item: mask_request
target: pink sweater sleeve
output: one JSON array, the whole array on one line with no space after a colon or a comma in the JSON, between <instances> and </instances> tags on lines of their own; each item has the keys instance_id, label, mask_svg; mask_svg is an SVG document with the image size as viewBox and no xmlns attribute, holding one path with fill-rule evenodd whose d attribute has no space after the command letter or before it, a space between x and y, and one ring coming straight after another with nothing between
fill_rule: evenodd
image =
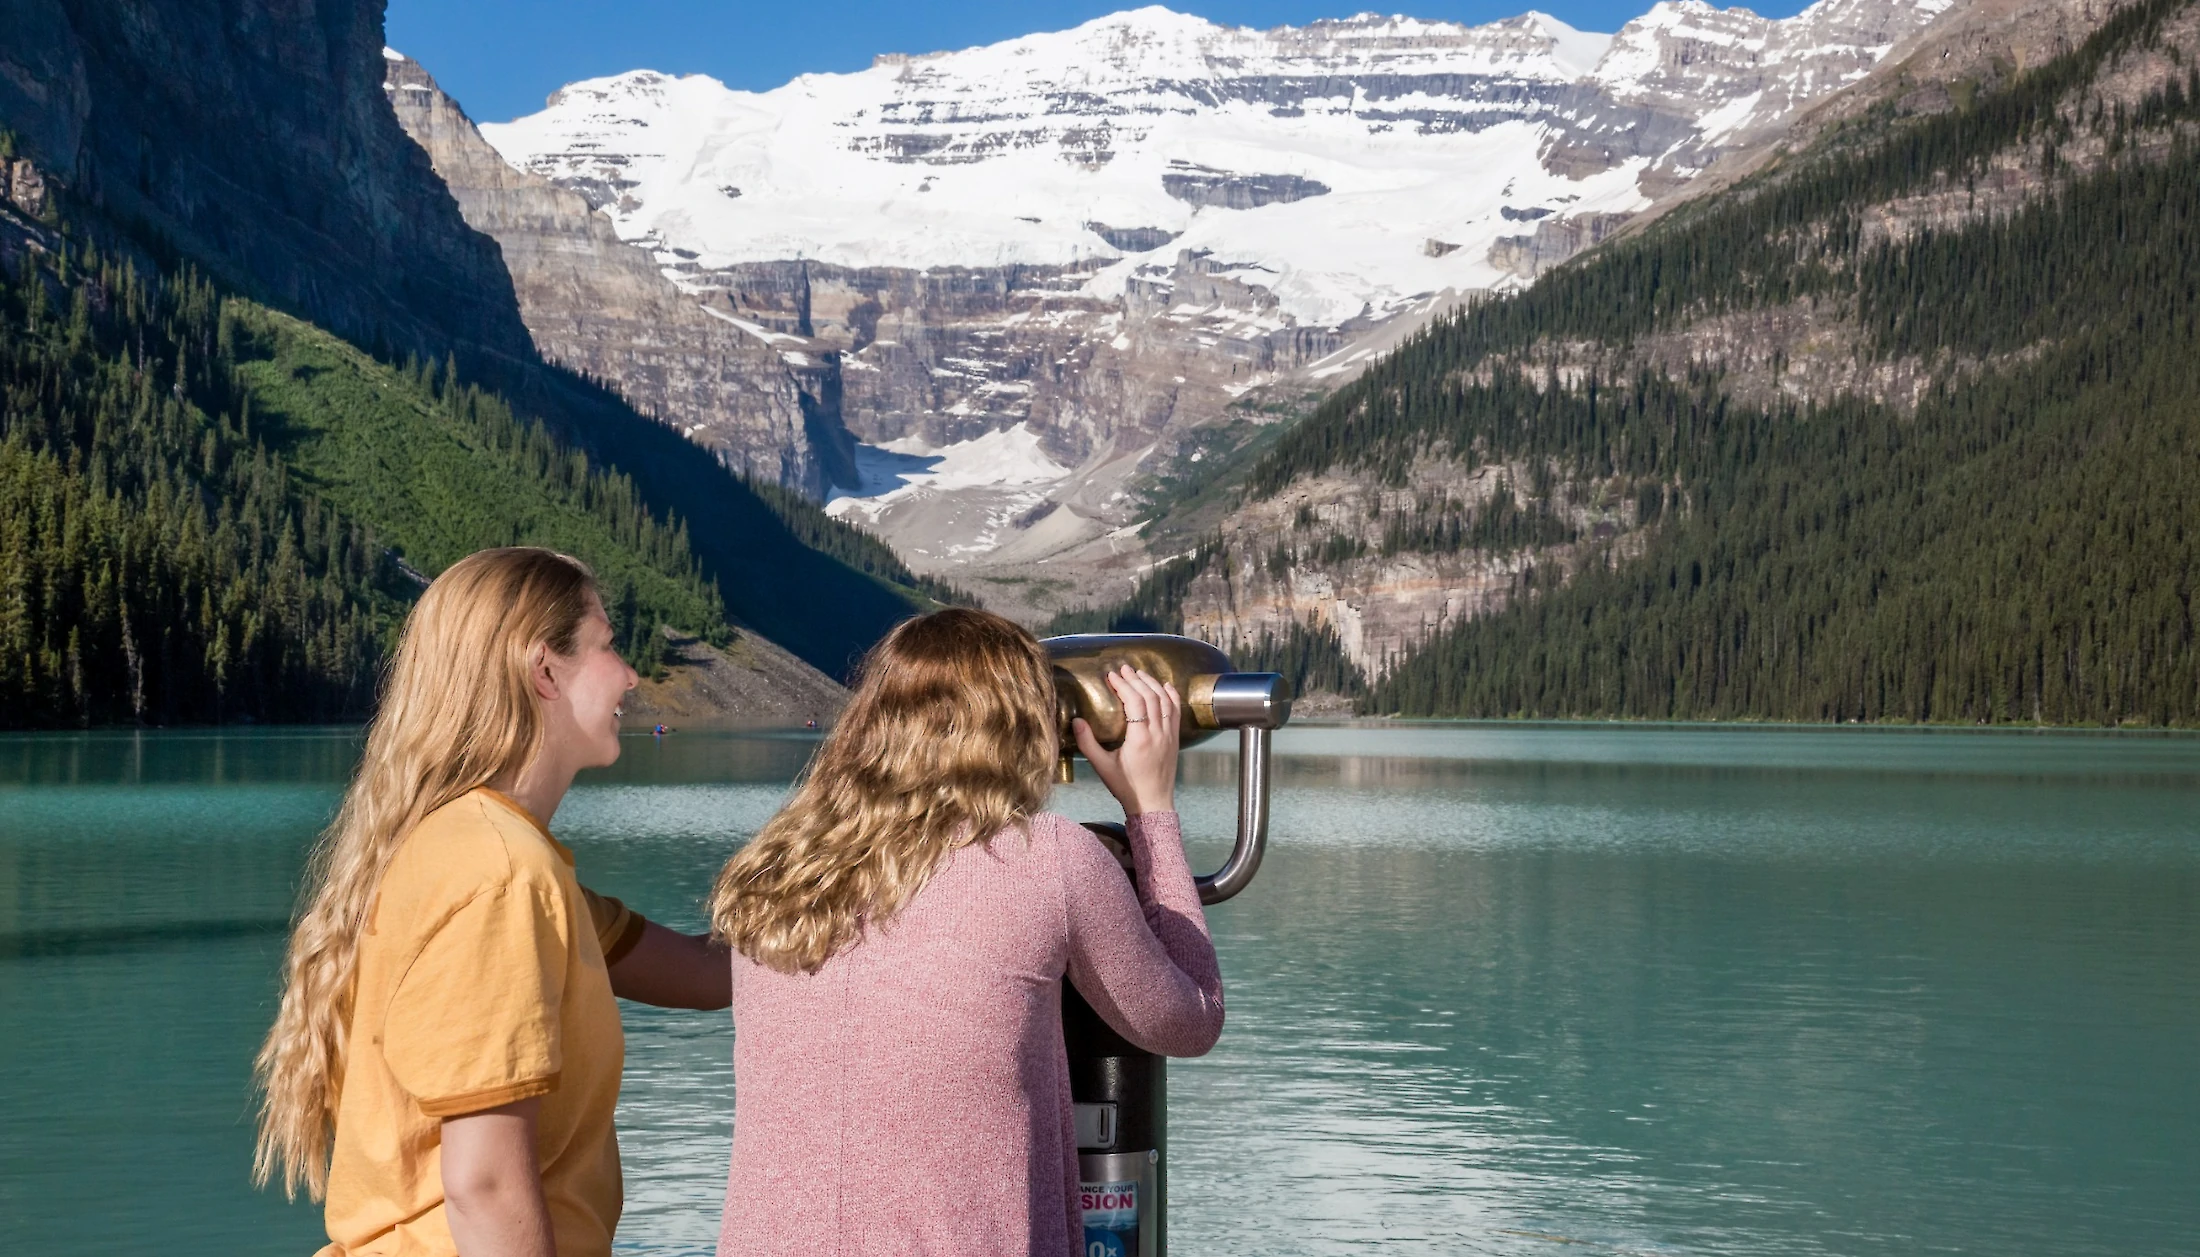
<instances>
[{"instance_id":1,"label":"pink sweater sleeve","mask_svg":"<svg viewBox=\"0 0 2200 1257\"><path fill-rule=\"evenodd\" d=\"M1181 841L1177 814L1158 811L1131 818L1127 826L1139 883L1135 896L1120 867L1097 838L1073 823L1060 835L1069 949L1068 976L1086 1000L1117 1032L1146 1050L1170 1056L1195 1057L1210 1051L1221 1031L1225 1014L1219 968Z\"/></svg>"}]
</instances>

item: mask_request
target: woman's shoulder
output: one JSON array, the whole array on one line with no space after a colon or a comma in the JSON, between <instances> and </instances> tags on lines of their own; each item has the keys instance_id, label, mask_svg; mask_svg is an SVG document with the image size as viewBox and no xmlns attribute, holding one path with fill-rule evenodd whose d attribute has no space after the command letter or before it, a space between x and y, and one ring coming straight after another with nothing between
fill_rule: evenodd
<instances>
[{"instance_id":1,"label":"woman's shoulder","mask_svg":"<svg viewBox=\"0 0 2200 1257\"><path fill-rule=\"evenodd\" d=\"M1034 861L1051 863L1058 861L1067 849L1090 834L1080 825L1058 814L1041 811L1010 822L977 846L995 858L1018 862Z\"/></svg>"},{"instance_id":2,"label":"woman's shoulder","mask_svg":"<svg viewBox=\"0 0 2200 1257\"><path fill-rule=\"evenodd\" d=\"M1058 813L1044 812L1032 815L1026 823L1034 847L1059 862L1067 864L1088 863L1095 859L1112 861L1107 846L1101 838L1083 824Z\"/></svg>"},{"instance_id":3,"label":"woman's shoulder","mask_svg":"<svg viewBox=\"0 0 2200 1257\"><path fill-rule=\"evenodd\" d=\"M1058 843L1066 839L1075 839L1078 835L1087 833L1081 825L1060 814L1051 812L1039 812L1031 815L1024 820L1020 827L1036 841Z\"/></svg>"},{"instance_id":4,"label":"woman's shoulder","mask_svg":"<svg viewBox=\"0 0 2200 1257\"><path fill-rule=\"evenodd\" d=\"M454 906L481 893L521 883L555 883L560 856L553 840L522 811L494 791L478 788L437 808L419 822L401 844L384 879L384 890L407 898L444 901Z\"/></svg>"}]
</instances>

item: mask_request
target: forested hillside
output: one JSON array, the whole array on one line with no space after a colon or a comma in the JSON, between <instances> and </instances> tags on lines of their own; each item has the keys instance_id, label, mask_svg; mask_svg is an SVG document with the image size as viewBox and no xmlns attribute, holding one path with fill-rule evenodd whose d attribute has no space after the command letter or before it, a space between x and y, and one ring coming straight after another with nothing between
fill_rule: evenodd
<instances>
[{"instance_id":1,"label":"forested hillside","mask_svg":"<svg viewBox=\"0 0 2200 1257\"><path fill-rule=\"evenodd\" d=\"M1499 608L1440 630L1362 690L1364 709L1409 714L2199 724L2200 407L2200 83L2189 0L2146 0L2121 10L2082 47L1948 113L1917 120L1870 116L1762 176L1550 275L1520 296L1474 308L1407 346L1280 440L1247 475L1247 510L1326 478L1358 476L1403 497L1434 464L1503 469L1495 495L1428 503L1348 534L1317 529L1277 540L1285 568L1337 571L1355 544L1386 555L1474 553L1514 582ZM1800 326L1796 354L1837 346L1864 387L1815 388L1782 341L1754 368L1732 328ZM1183 618L1187 598L1159 577L1141 592L1150 619Z\"/></svg>"},{"instance_id":2,"label":"forested hillside","mask_svg":"<svg viewBox=\"0 0 2200 1257\"><path fill-rule=\"evenodd\" d=\"M336 719L363 713L384 651L421 578L477 547L523 539L563 547L595 565L639 663L653 666L660 622L722 637L727 630L717 590L700 575L680 522L653 518L625 478L567 452L492 396L381 364L307 325L222 293L187 268L165 277L142 270L138 258L71 240L44 254L25 250L0 295L0 724Z\"/></svg>"},{"instance_id":3,"label":"forested hillside","mask_svg":"<svg viewBox=\"0 0 2200 1257\"><path fill-rule=\"evenodd\" d=\"M646 670L662 659L664 625L724 642L730 631L720 588L700 563L687 521L657 513L623 471L596 463L494 393L461 381L453 364L385 363L311 325L222 290L181 260L167 262L83 213L67 228L63 209L48 206L44 224L12 219L0 291L0 727L139 722L348 719L363 715L401 615L426 579L475 548L518 542L556 546L591 562L626 650ZM766 504L729 476L705 508L743 528L712 547L736 573L773 568L770 586L742 590L751 606L804 580L820 600L764 609L792 633L842 617L841 632L808 639L835 666L862 644L863 613L913 605L898 564L863 573L801 544L798 527L831 546L846 527L803 502ZM655 460L660 476L698 461L684 445Z\"/></svg>"},{"instance_id":4,"label":"forested hillside","mask_svg":"<svg viewBox=\"0 0 2200 1257\"><path fill-rule=\"evenodd\" d=\"M803 543L796 530L837 535L813 505L765 502L707 452L618 393L544 357L520 312L514 278L497 241L468 225L450 187L391 107L381 3L337 3L256 10L253 20L192 0L148 0L127 5L33 3L0 43L0 163L0 261L13 273L26 250L44 258L94 242L109 259L130 258L148 291L158 291L191 269L225 298L243 298L332 334L389 367L420 359L433 367L434 388L415 400L463 431L468 420L446 383L495 399L523 430L539 424L561 463L581 453L595 469L616 468L635 507L661 523L676 515L687 524L686 546L734 621L835 675L897 620L929 602L893 569L863 572ZM340 438L355 417L394 436L407 426L380 412L355 411L358 389L327 399L306 388L303 427ZM343 487L342 474L317 480L312 491L326 499ZM69 283L52 277L47 296L66 312ZM452 538L410 534L408 544L430 547ZM220 486L207 487L208 511L218 511ZM333 389L347 380L341 369L320 382ZM345 465L350 471L377 466L371 456Z\"/></svg>"}]
</instances>

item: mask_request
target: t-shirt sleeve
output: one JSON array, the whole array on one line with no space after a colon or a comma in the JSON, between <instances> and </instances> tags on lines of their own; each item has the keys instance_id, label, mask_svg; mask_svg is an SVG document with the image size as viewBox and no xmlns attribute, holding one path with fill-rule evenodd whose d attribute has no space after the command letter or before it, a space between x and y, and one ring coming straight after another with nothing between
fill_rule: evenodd
<instances>
[{"instance_id":1,"label":"t-shirt sleeve","mask_svg":"<svg viewBox=\"0 0 2200 1257\"><path fill-rule=\"evenodd\" d=\"M384 1019L383 1055L396 1081L430 1117L460 1116L554 1091L563 1065L559 1018L571 927L555 884L537 887L522 882L482 890L456 910L426 941L398 985Z\"/></svg>"},{"instance_id":2,"label":"t-shirt sleeve","mask_svg":"<svg viewBox=\"0 0 2200 1257\"><path fill-rule=\"evenodd\" d=\"M601 895L583 886L581 891L588 904L594 929L607 967L618 963L641 939L648 923L641 915L632 911L617 898Z\"/></svg>"}]
</instances>

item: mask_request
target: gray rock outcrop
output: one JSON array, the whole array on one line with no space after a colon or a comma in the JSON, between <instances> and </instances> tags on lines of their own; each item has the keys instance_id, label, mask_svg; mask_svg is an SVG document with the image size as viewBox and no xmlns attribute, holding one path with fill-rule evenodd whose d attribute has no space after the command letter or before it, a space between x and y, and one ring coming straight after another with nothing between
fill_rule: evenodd
<instances>
[{"instance_id":1,"label":"gray rock outcrop","mask_svg":"<svg viewBox=\"0 0 2200 1257\"><path fill-rule=\"evenodd\" d=\"M48 175L112 215L150 228L232 284L368 346L521 363L533 352L494 241L469 228L442 182L382 101L382 13L380 0L300 6L224 6L169 0L10 0L0 7L0 118Z\"/></svg>"},{"instance_id":2,"label":"gray rock outcrop","mask_svg":"<svg viewBox=\"0 0 2200 1257\"><path fill-rule=\"evenodd\" d=\"M731 468L821 497L833 483L854 484L853 442L840 420L840 370L830 351L777 350L769 337L679 291L645 250L619 240L612 222L581 194L510 166L485 142L462 110L415 61L390 53L384 87L398 121L435 166L469 225L497 241L526 325L543 357L607 383L638 409L678 429Z\"/></svg>"},{"instance_id":3,"label":"gray rock outcrop","mask_svg":"<svg viewBox=\"0 0 2200 1257\"><path fill-rule=\"evenodd\" d=\"M682 277L712 293L739 320L838 354L842 410L855 437L874 445L912 437L937 448L1028 422L1057 459L1072 466L1110 450L1149 445L1222 412L1255 376L1298 368L1341 348L1359 328L1299 327L1275 315L1275 295L1244 278L1244 265L1203 252L1179 250L1173 261L1144 264L1119 299L1098 299L1080 291L1090 271L1070 267L848 268L804 262L748 263L712 271L693 269Z\"/></svg>"},{"instance_id":4,"label":"gray rock outcrop","mask_svg":"<svg viewBox=\"0 0 2200 1257\"><path fill-rule=\"evenodd\" d=\"M1328 193L1331 189L1320 181L1293 174L1246 174L1217 170L1180 161L1162 175L1163 188L1170 196L1195 206L1211 206L1241 210L1291 202Z\"/></svg>"},{"instance_id":5,"label":"gray rock outcrop","mask_svg":"<svg viewBox=\"0 0 2200 1257\"><path fill-rule=\"evenodd\" d=\"M1584 249L1599 243L1633 218L1628 214L1586 213L1578 215L1540 218L1532 234L1502 237L1492 243L1487 255L1492 265L1521 280L1532 280L1545 270L1567 260Z\"/></svg>"}]
</instances>

